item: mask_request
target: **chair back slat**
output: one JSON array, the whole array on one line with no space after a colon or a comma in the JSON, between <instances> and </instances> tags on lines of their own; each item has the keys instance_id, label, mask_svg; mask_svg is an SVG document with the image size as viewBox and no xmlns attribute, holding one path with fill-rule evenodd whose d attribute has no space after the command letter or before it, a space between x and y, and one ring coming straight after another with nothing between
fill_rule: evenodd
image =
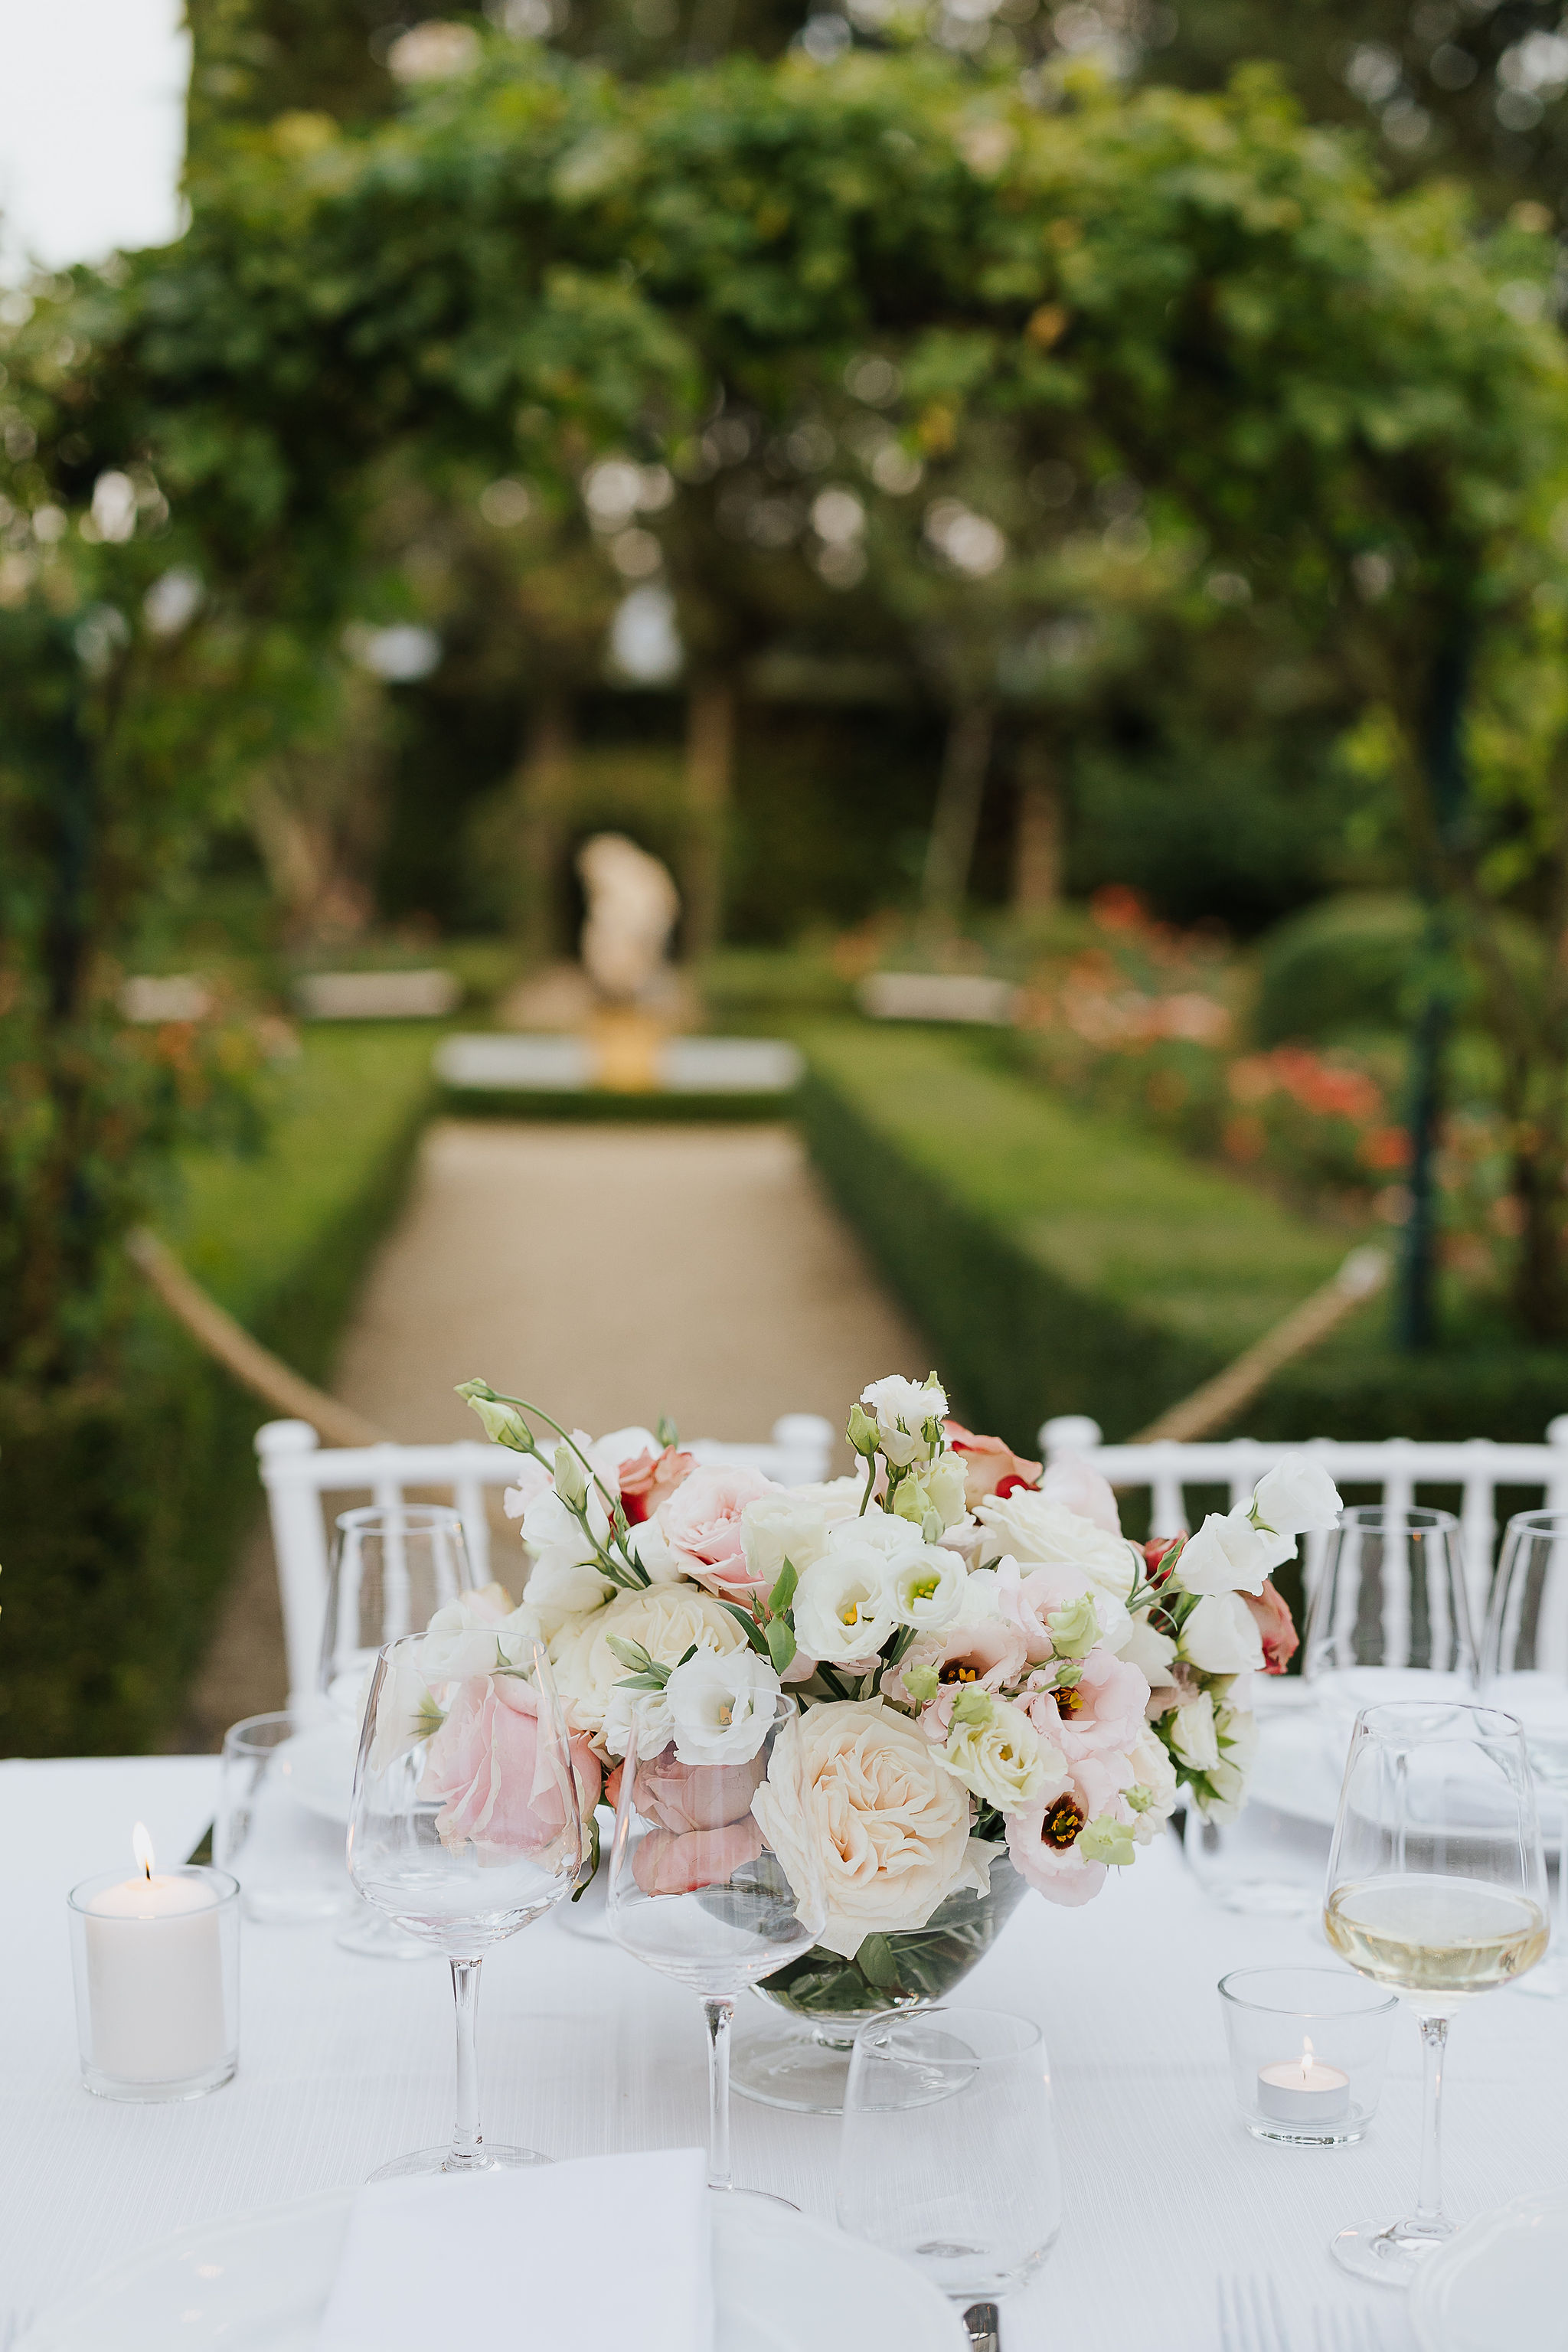
<instances>
[{"instance_id":1,"label":"chair back slat","mask_svg":"<svg viewBox=\"0 0 1568 2352\"><path fill-rule=\"evenodd\" d=\"M377 1509L396 1509L412 1492L449 1495L460 1516L477 1582L489 1580L491 1550L485 1490L513 1484L519 1457L509 1449L478 1441L411 1445L384 1443L356 1448L322 1448L312 1427L302 1421L264 1424L256 1436L260 1475L267 1491L283 1616L291 1701L303 1704L315 1691L321 1646L330 1542L323 1497L369 1492ZM754 1466L782 1485L809 1485L827 1477L835 1432L819 1414L781 1416L765 1443L696 1440L689 1448L702 1464ZM395 1600L396 1549L390 1546L386 1561L391 1599ZM350 1597L357 1618L357 1594Z\"/></svg>"}]
</instances>

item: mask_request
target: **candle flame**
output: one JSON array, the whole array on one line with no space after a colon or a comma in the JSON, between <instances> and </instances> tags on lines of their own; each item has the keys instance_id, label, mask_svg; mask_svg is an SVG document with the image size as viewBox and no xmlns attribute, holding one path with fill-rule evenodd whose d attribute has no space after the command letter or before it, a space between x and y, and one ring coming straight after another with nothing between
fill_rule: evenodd
<instances>
[{"instance_id":1,"label":"candle flame","mask_svg":"<svg viewBox=\"0 0 1568 2352\"><path fill-rule=\"evenodd\" d=\"M1313 2046L1309 2036L1303 2036L1303 2051L1300 2063L1303 2086L1309 2082L1314 2057Z\"/></svg>"},{"instance_id":2,"label":"candle flame","mask_svg":"<svg viewBox=\"0 0 1568 2352\"><path fill-rule=\"evenodd\" d=\"M132 1836L132 1848L136 1862L149 1882L153 1874L154 1851L148 1831L139 1821L134 1826Z\"/></svg>"}]
</instances>

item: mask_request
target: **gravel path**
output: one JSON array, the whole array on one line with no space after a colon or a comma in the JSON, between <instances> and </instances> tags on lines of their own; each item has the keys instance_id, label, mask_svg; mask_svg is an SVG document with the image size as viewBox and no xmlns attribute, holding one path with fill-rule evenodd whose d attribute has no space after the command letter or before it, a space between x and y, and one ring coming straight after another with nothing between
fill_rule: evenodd
<instances>
[{"instance_id":1,"label":"gravel path","mask_svg":"<svg viewBox=\"0 0 1568 2352\"><path fill-rule=\"evenodd\" d=\"M428 1131L405 1214L377 1257L340 1358L333 1391L400 1439L443 1439L475 1434L474 1419L451 1391L476 1373L594 1432L668 1413L687 1437L761 1438L784 1412L822 1412L838 1426L863 1382L892 1370L922 1375L929 1367L917 1335L889 1301L819 1188L797 1137L787 1126L599 1126L439 1121ZM283 1702L284 1675L270 1546L260 1528L247 1549L176 1745L216 1747L227 1722Z\"/></svg>"}]
</instances>

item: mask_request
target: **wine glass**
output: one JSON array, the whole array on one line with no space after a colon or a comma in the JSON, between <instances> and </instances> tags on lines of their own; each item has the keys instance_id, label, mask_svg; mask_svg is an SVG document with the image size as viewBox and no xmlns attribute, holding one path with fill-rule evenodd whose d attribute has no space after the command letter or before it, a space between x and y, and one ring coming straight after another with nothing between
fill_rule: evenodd
<instances>
[{"instance_id":1,"label":"wine glass","mask_svg":"<svg viewBox=\"0 0 1568 2352\"><path fill-rule=\"evenodd\" d=\"M543 1648L531 1643L522 1663L432 1683L423 1673L423 1636L408 1636L383 1649L374 1673L360 1740L349 1839L349 1867L356 1887L404 1930L450 1961L457 2020L457 2116L450 2147L422 2150L382 2167L371 2179L511 2168L551 2161L533 2150L484 2144L479 2126L475 2036L480 1965L487 1950L540 1917L570 1894L584 1858L582 1803L565 1722Z\"/></svg>"},{"instance_id":2,"label":"wine glass","mask_svg":"<svg viewBox=\"0 0 1568 2352\"><path fill-rule=\"evenodd\" d=\"M804 1848L784 1860L752 1810L753 1796L766 1781L774 1812L805 1822L795 1702L781 1694L758 1708L727 1758L710 1763L685 1761L662 1708L635 1709L618 1789L606 1901L607 1924L616 1941L647 1965L695 1989L701 1996L709 2039L710 2126L709 2188L732 2196L766 2194L735 2189L731 2177L729 2062L731 2027L738 1992L812 1948L826 1922L819 1876Z\"/></svg>"},{"instance_id":3,"label":"wine glass","mask_svg":"<svg viewBox=\"0 0 1568 2352\"><path fill-rule=\"evenodd\" d=\"M1536 1779L1555 1799L1558 1863L1557 1920L1552 1958L1529 1977L1527 1991L1555 1996L1568 1990L1568 1513L1543 1510L1518 1515L1509 1521L1483 1644L1482 1696L1520 1719Z\"/></svg>"},{"instance_id":4,"label":"wine glass","mask_svg":"<svg viewBox=\"0 0 1568 2352\"><path fill-rule=\"evenodd\" d=\"M1400 1699L1468 1701L1474 1695L1477 1664L1458 1523L1451 1514L1422 1507L1373 1506L1344 1509L1331 1538L1310 1607L1302 1654L1302 1677L1321 1706L1335 1775L1342 1773L1353 1722L1362 1708Z\"/></svg>"},{"instance_id":5,"label":"wine glass","mask_svg":"<svg viewBox=\"0 0 1568 2352\"><path fill-rule=\"evenodd\" d=\"M1413 2214L1390 2222L1361 2221L1341 2231L1331 2242L1336 2258L1357 2275L1392 2284L1407 2285L1423 2259L1453 2234L1441 2199L1440 2093L1448 2022L1463 2000L1518 1979L1539 1961L1548 1942L1545 1878L1531 1768L1521 1725L1500 1710L1438 1700L1390 1703L1367 1708L1356 1718L1328 1870L1324 1922L1328 1941L1358 1971L1398 1994L1417 2018L1425 2053L1423 2147L1417 2201Z\"/></svg>"},{"instance_id":6,"label":"wine glass","mask_svg":"<svg viewBox=\"0 0 1568 2352\"><path fill-rule=\"evenodd\" d=\"M353 1782L355 1748L370 1677L384 1645L425 1629L436 1611L474 1586L460 1515L450 1507L401 1505L354 1509L338 1516L329 1576L317 1685L327 1702L328 1717L300 1755L300 1769L310 1771L323 1789L342 1790L333 1801L345 1809ZM428 1957L425 1947L403 1935L374 1908L356 1902L335 1940L344 1948L373 1958L418 1959Z\"/></svg>"}]
</instances>

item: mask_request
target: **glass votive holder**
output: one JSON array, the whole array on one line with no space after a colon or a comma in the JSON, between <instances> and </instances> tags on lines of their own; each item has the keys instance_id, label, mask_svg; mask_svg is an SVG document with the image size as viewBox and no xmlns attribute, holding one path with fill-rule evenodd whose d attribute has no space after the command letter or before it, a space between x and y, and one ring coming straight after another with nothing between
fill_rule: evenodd
<instances>
[{"instance_id":1,"label":"glass votive holder","mask_svg":"<svg viewBox=\"0 0 1568 2352\"><path fill-rule=\"evenodd\" d=\"M1252 1967L1230 1972L1218 1982L1235 2090L1248 2133L1260 2139L1295 2146L1341 2147L1362 2139L1372 2121L1381 2097L1388 2040L1398 1999L1361 1977L1333 1967Z\"/></svg>"},{"instance_id":2,"label":"glass votive holder","mask_svg":"<svg viewBox=\"0 0 1568 2352\"><path fill-rule=\"evenodd\" d=\"M239 1880L245 1916L261 1923L292 1924L329 1918L347 1912L355 1898L346 1863L346 1839L358 1731L321 1712L282 1710L245 1719L230 1727L224 1737L214 1843L214 1860Z\"/></svg>"},{"instance_id":3,"label":"glass votive holder","mask_svg":"<svg viewBox=\"0 0 1568 2352\"><path fill-rule=\"evenodd\" d=\"M157 1871L142 1832L136 1870L105 1873L79 1884L68 1895L79 2055L83 2083L96 2095L133 2103L175 2102L199 2097L232 2080L237 2063L239 1990L239 1886L227 1871L187 1864Z\"/></svg>"}]
</instances>

